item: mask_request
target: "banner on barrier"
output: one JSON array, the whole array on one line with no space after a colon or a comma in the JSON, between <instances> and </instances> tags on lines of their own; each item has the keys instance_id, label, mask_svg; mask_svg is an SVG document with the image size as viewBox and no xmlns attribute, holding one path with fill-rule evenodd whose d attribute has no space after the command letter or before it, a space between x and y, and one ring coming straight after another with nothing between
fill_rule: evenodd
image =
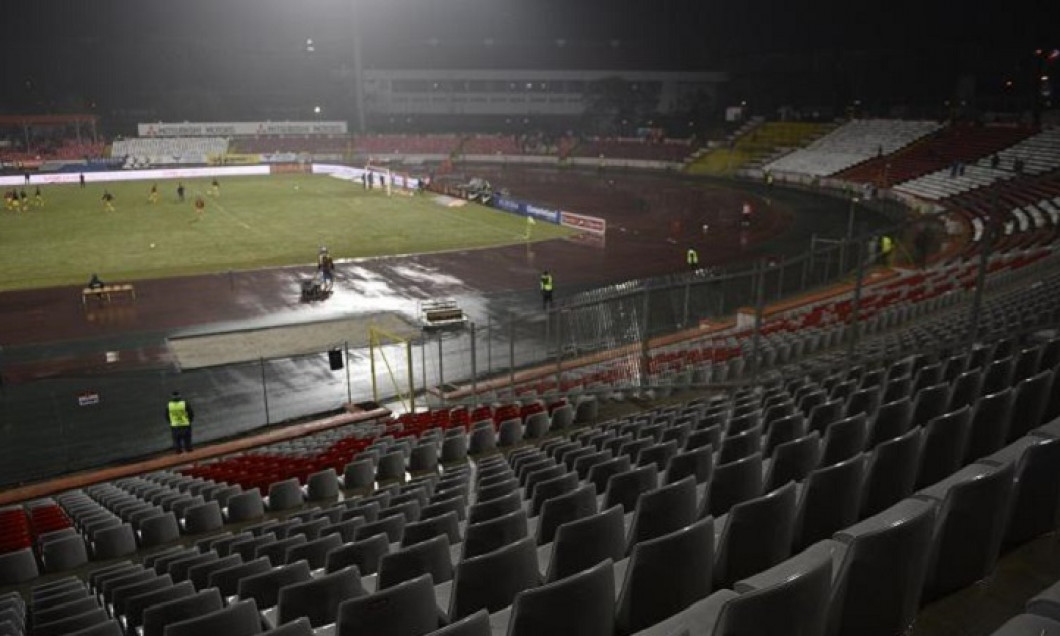
<instances>
[{"instance_id":1,"label":"banner on barrier","mask_svg":"<svg viewBox=\"0 0 1060 636\"><path fill-rule=\"evenodd\" d=\"M138 124L138 136L143 137L190 137L211 136L220 137L243 136L292 135L347 135L347 123L342 121L278 122L263 121L265 122L224 122L144 123Z\"/></svg>"},{"instance_id":2,"label":"banner on barrier","mask_svg":"<svg viewBox=\"0 0 1060 636\"><path fill-rule=\"evenodd\" d=\"M603 235L606 233L606 220L602 218L589 216L565 211L560 211L560 224L564 226L582 230L589 233Z\"/></svg>"},{"instance_id":3,"label":"banner on barrier","mask_svg":"<svg viewBox=\"0 0 1060 636\"><path fill-rule=\"evenodd\" d=\"M239 166L155 169L151 170L132 170L99 172L36 174L31 175L31 184L77 184L82 174L88 183L127 181L205 178L216 176L220 177L231 176L257 176L270 174L269 165L257 165L255 166ZM24 184L24 177L20 175L0 177L0 187L18 186Z\"/></svg>"},{"instance_id":4,"label":"banner on barrier","mask_svg":"<svg viewBox=\"0 0 1060 636\"><path fill-rule=\"evenodd\" d=\"M222 155L212 155L208 157L210 165L252 165L262 163L262 156L258 154L234 153L227 153Z\"/></svg>"},{"instance_id":5,"label":"banner on barrier","mask_svg":"<svg viewBox=\"0 0 1060 636\"><path fill-rule=\"evenodd\" d=\"M560 224L560 212L504 196L493 196L490 202L492 206L507 212L531 217L555 224Z\"/></svg>"}]
</instances>

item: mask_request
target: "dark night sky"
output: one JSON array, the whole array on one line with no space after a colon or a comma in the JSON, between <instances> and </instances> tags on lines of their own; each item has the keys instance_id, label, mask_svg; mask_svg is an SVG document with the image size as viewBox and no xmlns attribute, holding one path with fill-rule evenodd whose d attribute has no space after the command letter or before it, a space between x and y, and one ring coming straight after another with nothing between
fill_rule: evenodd
<instances>
[{"instance_id":1,"label":"dark night sky","mask_svg":"<svg viewBox=\"0 0 1060 636\"><path fill-rule=\"evenodd\" d=\"M181 94L209 95L216 112L239 111L241 98L272 99L295 93L321 94L333 100L337 76L352 58L351 33L355 26L362 34L366 67L423 68L637 68L663 70L728 70L738 85L756 82L839 93L908 95L912 100L946 94L963 74L994 83L1007 74L1029 73L1033 48L1060 46L1060 36L1044 40L1050 21L1044 0L984 4L931 1L868 2L824 0L657 0L651 2L619 0L80 0L11 0L4 8L4 38L0 38L0 110L7 112L71 112L95 105L101 111L156 109L159 99L179 100ZM306 38L314 38L317 50L311 56L304 51Z\"/></svg>"}]
</instances>

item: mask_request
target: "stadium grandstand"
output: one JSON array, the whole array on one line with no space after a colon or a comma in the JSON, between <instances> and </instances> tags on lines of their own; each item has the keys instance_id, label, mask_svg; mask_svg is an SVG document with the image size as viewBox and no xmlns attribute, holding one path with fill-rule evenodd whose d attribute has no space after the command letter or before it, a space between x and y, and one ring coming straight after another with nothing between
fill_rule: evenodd
<instances>
[{"instance_id":1,"label":"stadium grandstand","mask_svg":"<svg viewBox=\"0 0 1060 636\"><path fill-rule=\"evenodd\" d=\"M201 34L129 8L164 34L119 35L76 6L69 17L99 28L100 45L147 43L145 60L106 58L136 78L145 66L174 72L123 93L120 77L92 77L112 115L1 115L0 125L0 504L0 636L362 636L783 636L1043 636L1060 630L1060 135L1047 78L1060 52L1044 49L1022 64L1035 69L1032 87L979 99L963 77L941 117L908 84L910 106L841 99L795 107L776 95L876 94L858 75L879 66L870 39L828 83L807 69L829 66L824 49L788 61L773 42L744 54L696 8L681 20L660 5L647 13L615 0L615 19L652 40L610 37L598 14L564 3L581 35L549 38L530 61L526 38L545 27L526 12L505 32L505 17L481 2L446 36L438 8L396 9L373 1L282 10L265 2L233 15L220 5L188 0ZM74 91L62 102L28 79L3 111L97 102ZM727 23L741 43L763 17L735 7ZM731 70L703 71L705 59L726 59ZM718 43L685 41L709 32Z\"/></svg>"}]
</instances>

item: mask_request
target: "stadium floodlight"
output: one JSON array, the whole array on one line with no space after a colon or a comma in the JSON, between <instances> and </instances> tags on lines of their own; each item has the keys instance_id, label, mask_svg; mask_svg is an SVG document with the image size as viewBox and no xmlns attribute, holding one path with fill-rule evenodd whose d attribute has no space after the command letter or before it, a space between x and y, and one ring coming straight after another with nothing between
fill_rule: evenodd
<instances>
[{"instance_id":1,"label":"stadium floodlight","mask_svg":"<svg viewBox=\"0 0 1060 636\"><path fill-rule=\"evenodd\" d=\"M320 114L322 110L320 106L318 105L316 106L314 106L313 110L314 114L318 115Z\"/></svg>"}]
</instances>

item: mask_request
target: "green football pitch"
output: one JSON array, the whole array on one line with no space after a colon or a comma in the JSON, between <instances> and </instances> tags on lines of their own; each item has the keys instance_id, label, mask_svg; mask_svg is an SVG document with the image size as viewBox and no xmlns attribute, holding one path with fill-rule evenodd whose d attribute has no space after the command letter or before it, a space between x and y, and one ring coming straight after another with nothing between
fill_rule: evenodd
<instances>
[{"instance_id":1,"label":"green football pitch","mask_svg":"<svg viewBox=\"0 0 1060 636\"><path fill-rule=\"evenodd\" d=\"M336 259L471 249L526 242L526 219L475 204L451 208L438 205L430 194L388 196L380 190L367 192L357 184L327 176L281 175L220 179L220 196L209 196L210 179L185 180L185 203L178 202L175 180L158 180L159 202L148 203L151 181L100 184L43 186L44 207L31 206L27 212L0 211L0 290L86 283L93 272L109 282L313 263L320 245L326 245ZM572 231L546 222L531 227L531 241L568 236ZM114 211L105 211L101 199L105 188L114 196ZM206 201L206 210L200 217L192 203L197 195Z\"/></svg>"}]
</instances>

